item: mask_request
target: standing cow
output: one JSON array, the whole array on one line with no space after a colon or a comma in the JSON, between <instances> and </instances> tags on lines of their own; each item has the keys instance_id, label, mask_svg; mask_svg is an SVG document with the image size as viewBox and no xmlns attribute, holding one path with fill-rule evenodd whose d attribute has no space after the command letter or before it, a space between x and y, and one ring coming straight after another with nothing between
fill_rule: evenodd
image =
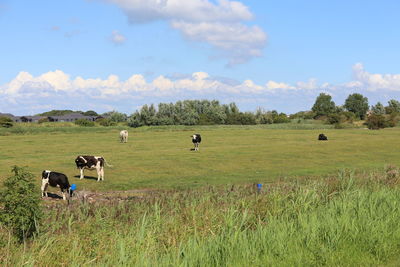
<instances>
[{"instance_id":1,"label":"standing cow","mask_svg":"<svg viewBox=\"0 0 400 267\"><path fill-rule=\"evenodd\" d=\"M67 193L70 198L72 195L73 189L72 191L67 177L66 175L58 172L48 171L50 170L44 170L42 173L42 184L41 189L43 198L44 196L48 197L47 190L48 185L49 185L53 187L59 187L62 193L63 200L67 200Z\"/></svg>"},{"instance_id":2,"label":"standing cow","mask_svg":"<svg viewBox=\"0 0 400 267\"><path fill-rule=\"evenodd\" d=\"M195 134L190 137L192 137L192 141L194 145L194 151L198 151L199 149L199 145L201 142L201 138L200 134Z\"/></svg>"},{"instance_id":3,"label":"standing cow","mask_svg":"<svg viewBox=\"0 0 400 267\"><path fill-rule=\"evenodd\" d=\"M128 140L128 131L126 130L121 130L120 133L120 142L122 143L126 143Z\"/></svg>"},{"instance_id":4,"label":"standing cow","mask_svg":"<svg viewBox=\"0 0 400 267\"><path fill-rule=\"evenodd\" d=\"M104 180L104 164L105 162L108 166L112 165L108 165L103 157L95 156L78 156L75 160L76 165L79 170L80 168L80 179L84 179L84 169L92 170L96 169L98 177L97 181Z\"/></svg>"}]
</instances>

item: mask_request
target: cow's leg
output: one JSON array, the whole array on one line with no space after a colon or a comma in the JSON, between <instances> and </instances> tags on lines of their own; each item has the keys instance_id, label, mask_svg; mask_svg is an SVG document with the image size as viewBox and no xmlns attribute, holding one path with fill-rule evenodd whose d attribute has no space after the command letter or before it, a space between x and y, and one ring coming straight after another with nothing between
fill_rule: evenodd
<instances>
[{"instance_id":1,"label":"cow's leg","mask_svg":"<svg viewBox=\"0 0 400 267\"><path fill-rule=\"evenodd\" d=\"M47 197L47 191L48 183L48 179L42 179L42 184L41 189L42 193L42 197L45 196Z\"/></svg>"},{"instance_id":2,"label":"cow's leg","mask_svg":"<svg viewBox=\"0 0 400 267\"><path fill-rule=\"evenodd\" d=\"M80 168L80 179L83 179L84 177L84 168Z\"/></svg>"},{"instance_id":3,"label":"cow's leg","mask_svg":"<svg viewBox=\"0 0 400 267\"><path fill-rule=\"evenodd\" d=\"M104 181L104 167L101 167L100 171L102 180Z\"/></svg>"},{"instance_id":4,"label":"cow's leg","mask_svg":"<svg viewBox=\"0 0 400 267\"><path fill-rule=\"evenodd\" d=\"M97 162L96 167L96 169L98 177L97 181L100 181L101 179L101 169L100 162Z\"/></svg>"},{"instance_id":5,"label":"cow's leg","mask_svg":"<svg viewBox=\"0 0 400 267\"><path fill-rule=\"evenodd\" d=\"M63 189L61 190L62 194L63 200L66 200L66 193Z\"/></svg>"}]
</instances>

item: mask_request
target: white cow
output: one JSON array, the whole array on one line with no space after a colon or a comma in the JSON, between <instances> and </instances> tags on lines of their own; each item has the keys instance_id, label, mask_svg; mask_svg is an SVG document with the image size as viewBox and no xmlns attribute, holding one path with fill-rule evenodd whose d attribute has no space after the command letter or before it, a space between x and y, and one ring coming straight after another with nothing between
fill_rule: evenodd
<instances>
[{"instance_id":1,"label":"white cow","mask_svg":"<svg viewBox=\"0 0 400 267\"><path fill-rule=\"evenodd\" d=\"M128 132L127 130L123 130L121 131L120 132L120 142L123 143L121 142L126 143L128 140Z\"/></svg>"}]
</instances>

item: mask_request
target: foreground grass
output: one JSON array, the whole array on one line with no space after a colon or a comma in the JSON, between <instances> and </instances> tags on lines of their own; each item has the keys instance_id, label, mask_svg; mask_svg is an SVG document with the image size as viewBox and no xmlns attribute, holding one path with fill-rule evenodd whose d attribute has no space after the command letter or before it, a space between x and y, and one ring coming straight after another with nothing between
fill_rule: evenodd
<instances>
[{"instance_id":1,"label":"foreground grass","mask_svg":"<svg viewBox=\"0 0 400 267\"><path fill-rule=\"evenodd\" d=\"M268 186L258 194L252 186L212 187L179 191L163 191L121 203L115 202L91 204L79 202L69 206L61 204L48 210L46 219L37 238L24 245L20 245L9 239L7 229L0 229L0 264L8 266L196 266L361 266L382 265L395 262L400 249L400 228L398 224L400 217L400 195L398 171L388 173L371 173L357 177L351 172L342 172L332 177L301 183L281 183Z\"/></svg>"},{"instance_id":2,"label":"foreground grass","mask_svg":"<svg viewBox=\"0 0 400 267\"><path fill-rule=\"evenodd\" d=\"M365 172L379 168L388 163L400 165L400 149L399 128L376 131L357 129L336 130L332 129L295 130L277 129L270 129L259 126L201 126L191 127L174 126L170 127L145 127L131 130L128 144L120 144L118 138L119 128L96 128L70 127L77 132L40 132L33 134L16 134L0 137L0 181L9 174L10 165L28 166L28 170L37 175L37 180L39 185L41 171L45 169L62 172L68 176L71 183L76 183L79 189L103 191L145 188L182 188L224 184L257 182L268 183L287 177L299 177L329 175L340 169L349 168ZM102 155L114 168L105 168L105 181L97 184L95 171L84 173L88 176L82 180L77 179L79 174L74 162L76 155ZM202 133L203 140L198 153L189 150L192 146L190 135L197 132ZM323 131L329 138L328 142L316 141L317 137Z\"/></svg>"}]
</instances>

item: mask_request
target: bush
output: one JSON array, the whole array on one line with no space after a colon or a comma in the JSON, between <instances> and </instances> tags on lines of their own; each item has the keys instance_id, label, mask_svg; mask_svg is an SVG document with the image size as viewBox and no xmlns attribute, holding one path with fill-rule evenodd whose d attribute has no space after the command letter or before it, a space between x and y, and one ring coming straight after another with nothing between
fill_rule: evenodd
<instances>
[{"instance_id":1,"label":"bush","mask_svg":"<svg viewBox=\"0 0 400 267\"><path fill-rule=\"evenodd\" d=\"M38 120L39 125L40 124L45 122L49 122L49 119L47 118L42 118Z\"/></svg>"},{"instance_id":2,"label":"bush","mask_svg":"<svg viewBox=\"0 0 400 267\"><path fill-rule=\"evenodd\" d=\"M392 113L388 115L386 115L386 123L387 127L394 127L398 124L399 118L399 114L397 113Z\"/></svg>"},{"instance_id":3,"label":"bush","mask_svg":"<svg viewBox=\"0 0 400 267\"><path fill-rule=\"evenodd\" d=\"M34 175L15 165L11 170L15 174L4 181L4 186L0 193L0 205L4 207L0 212L0 222L11 229L16 237L21 241L33 236L34 234L38 232L38 224L42 216L42 212L40 204L40 194L34 183Z\"/></svg>"},{"instance_id":4,"label":"bush","mask_svg":"<svg viewBox=\"0 0 400 267\"><path fill-rule=\"evenodd\" d=\"M285 113L280 113L279 115L275 116L273 116L273 123L289 123L290 121L290 120Z\"/></svg>"},{"instance_id":5,"label":"bush","mask_svg":"<svg viewBox=\"0 0 400 267\"><path fill-rule=\"evenodd\" d=\"M9 128L13 126L13 122L10 118L6 117L2 117L4 116L0 117L0 127L2 127Z\"/></svg>"},{"instance_id":6,"label":"bush","mask_svg":"<svg viewBox=\"0 0 400 267\"><path fill-rule=\"evenodd\" d=\"M384 128L386 127L386 123L385 116L383 115L379 115L371 114L367 119L366 124L369 129L379 129Z\"/></svg>"},{"instance_id":7,"label":"bush","mask_svg":"<svg viewBox=\"0 0 400 267\"><path fill-rule=\"evenodd\" d=\"M328 115L328 120L329 124L338 124L342 122L343 121L341 116L339 114L335 113L331 114Z\"/></svg>"},{"instance_id":8,"label":"bush","mask_svg":"<svg viewBox=\"0 0 400 267\"><path fill-rule=\"evenodd\" d=\"M87 127L91 127L95 125L96 124L92 121L90 121L86 119L79 119L74 122L77 125Z\"/></svg>"},{"instance_id":9,"label":"bush","mask_svg":"<svg viewBox=\"0 0 400 267\"><path fill-rule=\"evenodd\" d=\"M116 124L117 123L109 119L105 118L102 118L95 121L100 124L102 126L108 127L109 126L115 126Z\"/></svg>"}]
</instances>

